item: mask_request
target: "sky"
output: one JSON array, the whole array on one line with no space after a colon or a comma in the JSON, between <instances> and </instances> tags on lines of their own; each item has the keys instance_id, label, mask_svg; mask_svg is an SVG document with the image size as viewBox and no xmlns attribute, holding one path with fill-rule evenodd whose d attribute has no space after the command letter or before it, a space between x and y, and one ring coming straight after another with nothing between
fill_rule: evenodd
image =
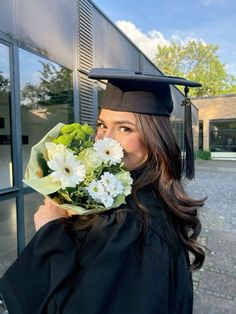
<instances>
[{"instance_id":1,"label":"sky","mask_svg":"<svg viewBox=\"0 0 236 314\"><path fill-rule=\"evenodd\" d=\"M207 44L213 44L218 46L218 50L217 54L221 62L225 64L227 72L236 76L236 0L144 0L140 1L134 0L94 0L95 5L113 22L152 60L155 56L156 48L157 44L166 45L169 41L173 39L184 42L190 39L200 40Z\"/></svg>"}]
</instances>

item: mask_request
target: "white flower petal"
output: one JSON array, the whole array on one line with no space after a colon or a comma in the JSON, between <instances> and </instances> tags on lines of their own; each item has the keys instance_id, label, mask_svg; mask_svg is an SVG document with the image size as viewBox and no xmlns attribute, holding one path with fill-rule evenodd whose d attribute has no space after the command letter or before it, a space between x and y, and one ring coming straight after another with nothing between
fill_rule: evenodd
<instances>
[{"instance_id":1,"label":"white flower petal","mask_svg":"<svg viewBox=\"0 0 236 314\"><path fill-rule=\"evenodd\" d=\"M66 151L66 147L62 144L57 144L50 142L46 142L45 145L47 150L47 154L50 161L53 158L55 154L60 154L64 155Z\"/></svg>"},{"instance_id":2,"label":"white flower petal","mask_svg":"<svg viewBox=\"0 0 236 314\"><path fill-rule=\"evenodd\" d=\"M49 168L54 171L51 174L51 176L53 181L60 181L62 186L62 188L70 187L74 187L82 181L84 180L86 173L86 169L84 164L74 156L72 152L71 152L67 150L66 149L64 153L60 152L61 153L54 154L53 158L47 162Z\"/></svg>"},{"instance_id":3,"label":"white flower petal","mask_svg":"<svg viewBox=\"0 0 236 314\"><path fill-rule=\"evenodd\" d=\"M123 149L121 145L116 141L110 138L104 138L100 140L99 140L94 144L94 148L97 152L101 159L105 162L109 162L112 164L120 163L121 162L124 155Z\"/></svg>"},{"instance_id":4,"label":"white flower petal","mask_svg":"<svg viewBox=\"0 0 236 314\"><path fill-rule=\"evenodd\" d=\"M86 189L91 197L96 201L101 202L101 199L104 193L105 192L104 187L100 181L93 180Z\"/></svg>"},{"instance_id":5,"label":"white flower petal","mask_svg":"<svg viewBox=\"0 0 236 314\"><path fill-rule=\"evenodd\" d=\"M114 197L123 192L124 188L119 180L114 175L109 172L105 172L101 177L101 181L103 184L107 192L113 197Z\"/></svg>"},{"instance_id":6,"label":"white flower petal","mask_svg":"<svg viewBox=\"0 0 236 314\"><path fill-rule=\"evenodd\" d=\"M108 193L104 193L102 198L101 201L106 208L111 208L113 204L114 200L112 196L111 197Z\"/></svg>"}]
</instances>

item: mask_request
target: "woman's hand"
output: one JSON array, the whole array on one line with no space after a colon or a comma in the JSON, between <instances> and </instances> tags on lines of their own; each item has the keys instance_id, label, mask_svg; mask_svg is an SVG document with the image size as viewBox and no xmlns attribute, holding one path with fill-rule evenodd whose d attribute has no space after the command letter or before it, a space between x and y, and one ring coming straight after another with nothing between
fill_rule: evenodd
<instances>
[{"instance_id":1,"label":"woman's hand","mask_svg":"<svg viewBox=\"0 0 236 314\"><path fill-rule=\"evenodd\" d=\"M60 218L65 217L69 217L65 210L59 207L52 202L49 198L45 198L44 203L44 205L39 206L38 210L37 211L34 215L34 218L35 228L37 232L42 226L51 221Z\"/></svg>"}]
</instances>

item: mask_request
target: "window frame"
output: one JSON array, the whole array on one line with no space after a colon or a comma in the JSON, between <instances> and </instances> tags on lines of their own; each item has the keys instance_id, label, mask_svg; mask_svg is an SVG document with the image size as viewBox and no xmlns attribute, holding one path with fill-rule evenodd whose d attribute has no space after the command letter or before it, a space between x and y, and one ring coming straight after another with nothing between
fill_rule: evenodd
<instances>
[{"instance_id":1,"label":"window frame","mask_svg":"<svg viewBox=\"0 0 236 314\"><path fill-rule=\"evenodd\" d=\"M236 144L232 145L228 145L227 143L219 144L215 144L214 141L214 133L217 132L221 133L223 135L227 135L234 132L235 132L236 135L236 128L228 129L217 130L213 130L214 123L226 123L235 122L236 124L236 118L232 118L228 119L214 119L209 121L209 147L211 152L236 152ZM230 148L234 149L232 151L231 149L229 150L227 149L227 145Z\"/></svg>"}]
</instances>

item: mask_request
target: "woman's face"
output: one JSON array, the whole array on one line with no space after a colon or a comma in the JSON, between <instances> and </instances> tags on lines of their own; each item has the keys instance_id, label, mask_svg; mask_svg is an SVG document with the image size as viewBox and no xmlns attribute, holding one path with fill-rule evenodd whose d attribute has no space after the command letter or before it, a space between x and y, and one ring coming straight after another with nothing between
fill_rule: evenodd
<instances>
[{"instance_id":1,"label":"woman's face","mask_svg":"<svg viewBox=\"0 0 236 314\"><path fill-rule=\"evenodd\" d=\"M98 118L97 123L97 130L95 140L103 139L101 138L105 137L109 137L119 142L124 150L124 165L127 170L132 170L136 168L145 162L147 158L148 154L146 149L141 139L140 133L137 127L136 118L134 113L129 112L111 111L113 110L102 109Z\"/></svg>"}]
</instances>

